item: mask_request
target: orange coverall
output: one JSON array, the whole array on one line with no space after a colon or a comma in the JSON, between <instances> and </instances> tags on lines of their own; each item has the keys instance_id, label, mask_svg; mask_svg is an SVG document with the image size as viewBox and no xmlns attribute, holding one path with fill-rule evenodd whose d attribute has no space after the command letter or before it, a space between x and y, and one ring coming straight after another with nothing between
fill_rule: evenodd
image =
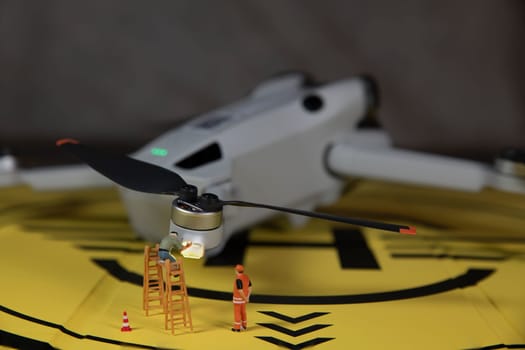
<instances>
[{"instance_id":1,"label":"orange coverall","mask_svg":"<svg viewBox=\"0 0 525 350\"><path fill-rule=\"evenodd\" d=\"M242 298L242 294L238 291L242 290L246 298L249 298L250 292L251 282L248 275L241 273L237 273L236 279L235 279L233 287L233 293L234 315L234 324L233 329L238 330L247 328L246 300Z\"/></svg>"}]
</instances>

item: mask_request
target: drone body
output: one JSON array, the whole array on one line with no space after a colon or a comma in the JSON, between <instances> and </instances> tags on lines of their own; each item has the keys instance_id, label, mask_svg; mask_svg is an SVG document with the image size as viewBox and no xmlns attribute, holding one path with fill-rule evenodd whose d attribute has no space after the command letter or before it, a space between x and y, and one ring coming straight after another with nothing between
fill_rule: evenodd
<instances>
[{"instance_id":1,"label":"drone body","mask_svg":"<svg viewBox=\"0 0 525 350\"><path fill-rule=\"evenodd\" d=\"M340 81L332 84L313 86L306 84L302 75L287 75L263 83L243 100L203 115L174 130L168 132L146 145L131 157L173 170L190 183L198 187L199 193L211 192L226 200L247 200L309 210L322 203L327 203L336 199L340 193L343 182L331 174L324 164L326 153L331 144L342 140L366 115L375 102L373 82L366 78L357 78ZM172 197L139 192L121 187L121 194L134 230L143 238L154 241L160 239L170 229L182 230L166 220L170 215ZM224 224L222 236L216 232L207 235L206 250L211 255L220 251L230 235L274 214L270 211L249 209L242 207L226 207L224 211ZM302 219L292 214L293 221Z\"/></svg>"}]
</instances>

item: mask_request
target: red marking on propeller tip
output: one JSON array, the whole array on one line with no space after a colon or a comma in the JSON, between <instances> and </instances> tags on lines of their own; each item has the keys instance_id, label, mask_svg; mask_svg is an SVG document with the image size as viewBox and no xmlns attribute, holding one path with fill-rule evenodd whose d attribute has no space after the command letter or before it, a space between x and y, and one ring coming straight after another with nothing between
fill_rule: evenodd
<instances>
[{"instance_id":1,"label":"red marking on propeller tip","mask_svg":"<svg viewBox=\"0 0 525 350\"><path fill-rule=\"evenodd\" d=\"M74 139L68 138L63 138L65 139L60 139L56 141L56 146L60 146L69 143L76 144L80 144L78 143L80 142Z\"/></svg>"},{"instance_id":2,"label":"red marking on propeller tip","mask_svg":"<svg viewBox=\"0 0 525 350\"><path fill-rule=\"evenodd\" d=\"M399 231L401 234L415 235L416 233L416 228L412 226L409 226L408 229L401 228Z\"/></svg>"}]
</instances>

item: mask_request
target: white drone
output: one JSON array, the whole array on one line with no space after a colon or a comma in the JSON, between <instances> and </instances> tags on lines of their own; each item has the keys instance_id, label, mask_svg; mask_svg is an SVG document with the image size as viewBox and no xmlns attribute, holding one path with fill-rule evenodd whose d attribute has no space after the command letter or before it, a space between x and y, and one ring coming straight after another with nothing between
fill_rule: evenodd
<instances>
[{"instance_id":1,"label":"white drone","mask_svg":"<svg viewBox=\"0 0 525 350\"><path fill-rule=\"evenodd\" d=\"M316 206L333 202L340 194L346 176L373 178L471 191L476 191L487 186L509 191L525 192L523 153L508 150L497 162L495 168L477 162L415 152L393 148L388 137L383 131L358 128L360 124L377 106L377 87L370 77L358 77L322 85L309 83L304 74L289 74L268 80L260 84L245 98L202 115L150 142L129 157L104 155L72 140L61 140L57 144L75 154L93 168L118 184L132 226L139 236L150 241L158 241L170 231L182 232L185 240L191 240L209 256L219 253L231 235L275 214L275 210L287 212L294 221L301 217L312 216L405 233L414 233L411 227L379 223L357 219L351 219L310 212ZM265 208L274 210L256 210L251 207Z\"/></svg>"}]
</instances>

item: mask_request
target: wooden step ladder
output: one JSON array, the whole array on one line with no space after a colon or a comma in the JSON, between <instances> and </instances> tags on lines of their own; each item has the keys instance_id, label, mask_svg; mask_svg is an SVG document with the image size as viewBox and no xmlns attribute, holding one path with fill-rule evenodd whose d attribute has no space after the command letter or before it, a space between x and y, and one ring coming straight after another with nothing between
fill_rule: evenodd
<instances>
[{"instance_id":1,"label":"wooden step ladder","mask_svg":"<svg viewBox=\"0 0 525 350\"><path fill-rule=\"evenodd\" d=\"M165 312L165 294L163 276L162 265L159 260L158 254L159 244L157 244L153 247L145 246L144 251L144 265L143 288L143 309L145 310L146 316L149 316L150 310L157 314Z\"/></svg>"},{"instance_id":2,"label":"wooden step ladder","mask_svg":"<svg viewBox=\"0 0 525 350\"><path fill-rule=\"evenodd\" d=\"M182 325L185 327L189 327L192 332L193 330L192 320L184 274L183 257L178 257L176 262L172 263L168 259L164 263L166 288L165 315L165 330L171 329L171 333L173 334L177 325Z\"/></svg>"}]
</instances>

